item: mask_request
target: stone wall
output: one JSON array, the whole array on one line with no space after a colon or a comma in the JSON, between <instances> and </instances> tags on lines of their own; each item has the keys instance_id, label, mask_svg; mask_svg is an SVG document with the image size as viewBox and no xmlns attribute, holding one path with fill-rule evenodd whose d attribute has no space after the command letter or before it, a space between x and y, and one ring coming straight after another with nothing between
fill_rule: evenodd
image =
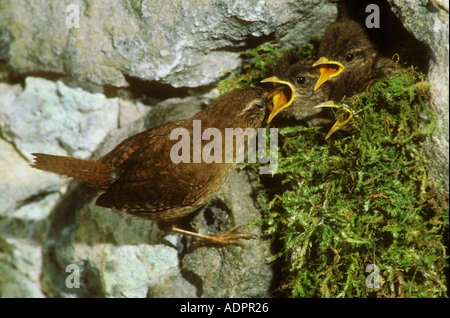
<instances>
[{"instance_id":1,"label":"stone wall","mask_svg":"<svg viewBox=\"0 0 450 318\"><path fill-rule=\"evenodd\" d=\"M269 297L274 272L266 260L272 256L271 243L261 238L261 229L256 226L251 230L255 238L243 243L243 247L229 246L223 248L195 247L180 236L161 232L154 223L95 206L96 192L84 184L32 169L28 166L32 151L88 158L99 158L127 136L167 121L190 116L196 112L216 94L215 87L223 72L241 66L240 52L267 42L277 42L282 49L303 46L314 36L321 36L336 14L336 7L326 1L253 0L53 1L43 0L19 1L0 1L0 296L8 297ZM426 2L417 0L405 1L389 0L393 11L408 30L432 51L427 79L432 85L432 108L438 119L438 131L425 150L430 154L430 173L448 188L448 2L440 0ZM261 209L255 201L254 180L247 172L235 170L214 200L185 223L201 231L221 232L235 225L242 225L261 218ZM68 288L66 266L74 263L80 270L80 288ZM136 82L141 88L136 96Z\"/></svg>"}]
</instances>

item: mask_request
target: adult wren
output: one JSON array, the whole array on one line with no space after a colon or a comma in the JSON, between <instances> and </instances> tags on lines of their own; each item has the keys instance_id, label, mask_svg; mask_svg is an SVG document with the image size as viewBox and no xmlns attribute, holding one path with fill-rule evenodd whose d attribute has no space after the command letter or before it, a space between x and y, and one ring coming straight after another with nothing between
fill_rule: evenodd
<instances>
[{"instance_id":1,"label":"adult wren","mask_svg":"<svg viewBox=\"0 0 450 318\"><path fill-rule=\"evenodd\" d=\"M204 235L184 230L175 226L174 222L186 216L208 202L224 182L235 164L237 152L231 149L208 148L208 144L203 137L197 145L192 136L197 128L199 134L211 136L212 128L219 133L219 142L224 145L226 128L256 129L260 127L274 95L280 92L279 86L270 91L255 87L245 87L223 94L191 118L171 122L143 131L124 140L111 151L96 161L37 153L32 167L85 181L105 192L97 198L96 205L125 212L134 216L157 221L161 229L201 238L217 244L238 244L237 239L248 239L251 235L236 233L234 228L221 235ZM218 160L208 163L197 158L212 152ZM184 147L177 147L184 137L191 141ZM226 160L226 156L231 156L232 160ZM185 153L179 156L180 150Z\"/></svg>"}]
</instances>

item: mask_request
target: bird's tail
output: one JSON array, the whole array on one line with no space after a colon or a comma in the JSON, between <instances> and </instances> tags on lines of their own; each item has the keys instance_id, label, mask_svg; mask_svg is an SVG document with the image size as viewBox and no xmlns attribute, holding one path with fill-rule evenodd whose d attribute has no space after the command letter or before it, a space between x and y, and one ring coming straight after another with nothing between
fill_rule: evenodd
<instances>
[{"instance_id":1,"label":"bird's tail","mask_svg":"<svg viewBox=\"0 0 450 318\"><path fill-rule=\"evenodd\" d=\"M31 166L34 168L81 180L89 183L100 188L110 184L113 180L113 171L112 167L100 162L92 160L86 160L63 156L58 156L39 153L33 153L34 158L34 162Z\"/></svg>"}]
</instances>

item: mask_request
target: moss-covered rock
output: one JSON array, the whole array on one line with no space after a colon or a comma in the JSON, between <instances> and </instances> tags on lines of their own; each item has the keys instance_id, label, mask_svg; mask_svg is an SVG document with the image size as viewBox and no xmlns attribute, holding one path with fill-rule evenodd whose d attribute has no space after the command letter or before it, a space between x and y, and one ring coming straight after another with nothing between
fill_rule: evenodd
<instances>
[{"instance_id":1,"label":"moss-covered rock","mask_svg":"<svg viewBox=\"0 0 450 318\"><path fill-rule=\"evenodd\" d=\"M279 131L284 138L278 172L279 191L270 201L266 210L267 233L282 242L278 257L288 266L285 270L285 295L305 297L442 297L447 295L445 272L448 268L444 237L448 227L448 197L438 184L429 179L425 168L426 160L421 150L421 144L434 132L435 120L427 107L428 85L413 68L395 72L390 78L380 80L365 93L346 101L348 106L357 114L348 130L334 135L327 142L323 142L324 130L317 127L286 127ZM379 270L379 288L369 288L365 282L372 270L367 273L365 267L374 263Z\"/></svg>"},{"instance_id":2,"label":"moss-covered rock","mask_svg":"<svg viewBox=\"0 0 450 318\"><path fill-rule=\"evenodd\" d=\"M414 67L406 67L373 84L365 93L341 101L356 114L348 125L331 137L328 141L323 141L329 127L312 127L296 126L280 127L279 167L274 176L261 176L262 183L260 199L265 211L264 223L267 233L274 241L275 256L270 261L278 265L282 273L277 292L284 297L443 297L447 295L446 274L448 267L445 237L448 233L448 194L442 185L430 179L427 172L429 161L423 152L423 145L435 133L437 120L430 109L430 85ZM218 86L227 89L258 83L261 78L269 75L272 64L281 54L276 47L263 46L248 53L250 66L243 68L242 74L235 74ZM305 56L314 56L314 42L298 52ZM378 288L373 287L375 282L380 284Z\"/></svg>"}]
</instances>

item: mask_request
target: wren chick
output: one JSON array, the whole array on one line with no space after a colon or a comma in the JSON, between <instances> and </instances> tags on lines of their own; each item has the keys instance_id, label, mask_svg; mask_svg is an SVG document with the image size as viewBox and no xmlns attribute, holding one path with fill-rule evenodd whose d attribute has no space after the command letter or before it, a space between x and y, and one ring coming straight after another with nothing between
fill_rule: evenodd
<instances>
[{"instance_id":1,"label":"wren chick","mask_svg":"<svg viewBox=\"0 0 450 318\"><path fill-rule=\"evenodd\" d=\"M234 233L235 227L222 235L204 235L184 230L173 225L174 222L186 216L208 202L224 182L235 164L234 159L230 162L224 159L231 149L222 150L220 162L195 161L195 157L210 150L203 139L197 149L192 141L187 148L180 149L187 152L186 161L174 162L174 145L178 143L179 135L172 136L174 131L181 132L181 136L191 139L196 125L201 124L201 133L210 128L217 128L221 133L223 146L226 128L252 128L256 130L262 125L266 111L274 96L281 88L276 88L270 92L254 87L245 87L223 94L204 109L188 119L169 122L134 135L124 140L111 151L96 161L38 153L32 154L36 157L32 167L85 181L105 192L97 198L96 205L125 212L134 216L157 221L162 229L201 238L216 244L238 244L237 238L249 239L251 235ZM232 158L236 158L236 151L232 150Z\"/></svg>"},{"instance_id":2,"label":"wren chick","mask_svg":"<svg viewBox=\"0 0 450 318\"><path fill-rule=\"evenodd\" d=\"M338 13L336 18L335 23L343 22L351 20L358 23L365 29L365 33L373 44L377 46L379 54L389 59L395 55L402 65L413 65L426 73L429 67L429 60L432 56L432 54L427 46L423 43L417 40L412 33L405 29L402 22L392 10L396 7L391 1L387 0L327 0L331 3L336 3ZM435 1L429 1L427 5L428 10L434 10ZM373 23L377 25L370 25Z\"/></svg>"},{"instance_id":3,"label":"wren chick","mask_svg":"<svg viewBox=\"0 0 450 318\"><path fill-rule=\"evenodd\" d=\"M350 96L362 92L377 79L382 78L393 72L397 66L393 59L380 55L377 45L370 39L364 26L357 22L352 20L345 20L333 23L327 29L319 47L318 54L321 58L315 62L313 66L318 66L320 70L320 76L315 86L316 91L323 83L328 81L332 84L329 99L339 103L343 97Z\"/></svg>"},{"instance_id":4,"label":"wren chick","mask_svg":"<svg viewBox=\"0 0 450 318\"><path fill-rule=\"evenodd\" d=\"M271 81L286 85L284 90L289 92L286 95L292 94L290 103L282 103L284 107L275 109L276 103L272 112L274 115L278 113L277 120L292 121L296 123L302 122L308 125L323 125L331 123L333 118L332 113L327 109L313 108L317 105L328 100L331 88L329 83L325 83L318 90L314 91L314 85L317 81L319 77L319 72L317 68L313 67L313 60L307 59L300 56L292 50L286 53L279 59L275 62L273 70L273 77L263 80L263 82Z\"/></svg>"},{"instance_id":5,"label":"wren chick","mask_svg":"<svg viewBox=\"0 0 450 318\"><path fill-rule=\"evenodd\" d=\"M353 116L352 110L347 107L343 107L333 104L341 102L343 98L352 96L361 93L378 79L385 77L394 71L397 67L397 63L392 59L381 55L378 47L371 38L365 26L353 20L345 19L345 15L338 17L337 21L331 24L326 31L319 47L318 53L320 57L312 66L319 67L320 75L313 90L316 90L327 82L330 84L329 102L321 104L317 108L339 108L345 111L346 115L342 119L338 119L325 137L326 140L338 129L342 128L350 121Z\"/></svg>"}]
</instances>

